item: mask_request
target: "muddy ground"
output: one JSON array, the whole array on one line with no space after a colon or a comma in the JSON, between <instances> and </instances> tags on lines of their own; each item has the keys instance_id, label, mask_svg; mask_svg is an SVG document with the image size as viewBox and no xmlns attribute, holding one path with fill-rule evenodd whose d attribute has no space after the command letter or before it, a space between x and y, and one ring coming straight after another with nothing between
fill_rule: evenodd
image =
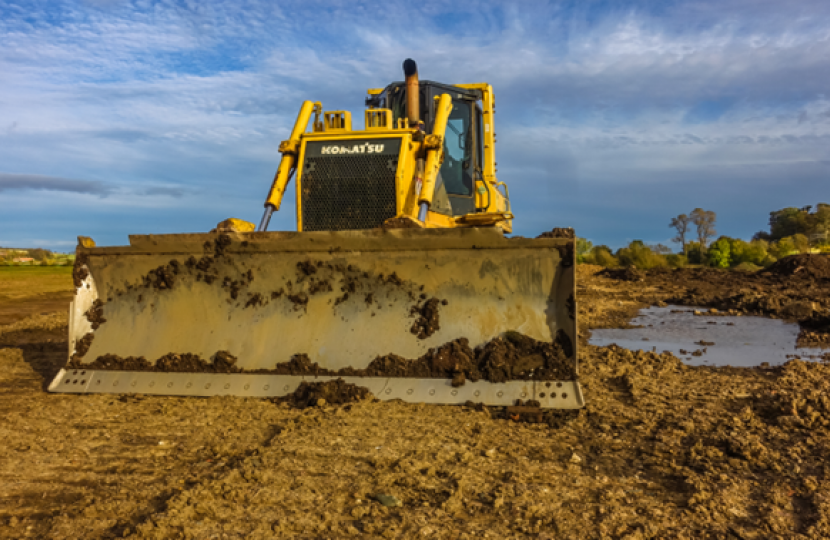
<instances>
[{"instance_id":1,"label":"muddy ground","mask_svg":"<svg viewBox=\"0 0 830 540\"><path fill-rule=\"evenodd\" d=\"M293 403L229 397L203 399L105 395L52 395L42 389L67 357L65 314L35 315L0 329L0 538L494 538L830 538L830 409L827 365L796 360L774 369L687 367L673 355L586 345L590 328L624 326L641 305L694 298L715 309L754 310L731 300L743 288L782 305L761 307L774 317L810 289L811 313L802 319L822 341L821 316L828 306L828 283L821 277L754 276L693 270L602 276L597 267L579 266L580 370L588 406L577 414L551 413L544 423L515 422L499 409L379 402L349 390L346 404L332 404L313 388Z\"/></svg>"}]
</instances>

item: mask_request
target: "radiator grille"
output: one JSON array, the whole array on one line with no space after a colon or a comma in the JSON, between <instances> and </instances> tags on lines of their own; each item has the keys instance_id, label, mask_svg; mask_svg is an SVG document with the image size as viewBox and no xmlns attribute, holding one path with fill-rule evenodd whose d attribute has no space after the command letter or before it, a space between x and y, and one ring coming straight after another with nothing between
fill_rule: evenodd
<instances>
[{"instance_id":1,"label":"radiator grille","mask_svg":"<svg viewBox=\"0 0 830 540\"><path fill-rule=\"evenodd\" d=\"M305 156L301 181L302 227L304 231L331 231L379 228L385 220L396 216L396 187L397 153L359 154Z\"/></svg>"}]
</instances>

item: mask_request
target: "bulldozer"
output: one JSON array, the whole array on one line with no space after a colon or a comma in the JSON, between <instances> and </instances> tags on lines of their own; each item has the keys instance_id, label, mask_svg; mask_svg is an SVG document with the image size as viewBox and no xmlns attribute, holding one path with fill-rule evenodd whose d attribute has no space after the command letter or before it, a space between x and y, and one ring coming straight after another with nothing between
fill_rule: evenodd
<instances>
[{"instance_id":1,"label":"bulldozer","mask_svg":"<svg viewBox=\"0 0 830 540\"><path fill-rule=\"evenodd\" d=\"M76 293L69 312L69 361L50 384L49 391L72 393L135 393L188 396L230 395L271 398L292 394L302 382L339 379L368 388L378 399L441 404L481 403L496 406L527 404L540 408L579 409L585 405L578 379L574 236L549 234L533 239L512 236L513 218L507 185L496 178L493 87L488 84L446 84L419 79L416 62L408 59L403 64L404 80L367 91L363 129L355 129L350 111L325 111L320 102L304 101L288 139L279 144L281 156L259 225L235 219L225 220L209 233L130 235L129 246L97 247L91 238L79 237L73 274ZM268 231L272 213L279 210L292 177L295 182L297 231Z\"/></svg>"}]
</instances>

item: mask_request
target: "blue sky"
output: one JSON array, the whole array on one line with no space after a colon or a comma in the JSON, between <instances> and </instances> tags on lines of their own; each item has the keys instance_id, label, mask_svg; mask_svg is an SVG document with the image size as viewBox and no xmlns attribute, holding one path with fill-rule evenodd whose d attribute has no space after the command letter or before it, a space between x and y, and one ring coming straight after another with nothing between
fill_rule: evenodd
<instances>
[{"instance_id":1,"label":"blue sky","mask_svg":"<svg viewBox=\"0 0 830 540\"><path fill-rule=\"evenodd\" d=\"M129 234L207 231L228 216L257 222L279 158L278 145L287 136L302 99L321 101L327 110L348 109L359 119L366 90L401 78L401 62L409 56L417 61L422 78L452 83L490 81L496 91L499 177L510 185L517 234L532 236L556 226L573 226L581 236L616 247L635 239L668 244L670 218L700 206L718 212L718 233L747 238L766 226L770 210L830 201L830 2L761 0L598 2L398 2L89 0L77 2L0 0L0 245L72 251L77 234L91 236L101 245L125 244ZM293 205L287 203L271 223L271 230L294 229Z\"/></svg>"}]
</instances>

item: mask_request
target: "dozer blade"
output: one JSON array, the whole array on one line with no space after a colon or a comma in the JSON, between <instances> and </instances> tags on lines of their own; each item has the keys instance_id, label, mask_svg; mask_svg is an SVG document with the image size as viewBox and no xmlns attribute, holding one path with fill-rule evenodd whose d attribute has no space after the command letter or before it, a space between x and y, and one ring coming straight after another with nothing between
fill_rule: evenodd
<instances>
[{"instance_id":1,"label":"dozer blade","mask_svg":"<svg viewBox=\"0 0 830 540\"><path fill-rule=\"evenodd\" d=\"M273 397L292 393L302 380L322 381L338 377L369 388L377 398L434 403L480 402L491 405L513 405L517 400L536 401L544 408L578 408L585 405L577 378L573 239L507 239L495 228L405 229L328 232L275 232L130 236L130 247L78 247L75 272L76 296L70 309L69 362L50 385L51 392L130 392L169 395L231 395Z\"/></svg>"}]
</instances>

